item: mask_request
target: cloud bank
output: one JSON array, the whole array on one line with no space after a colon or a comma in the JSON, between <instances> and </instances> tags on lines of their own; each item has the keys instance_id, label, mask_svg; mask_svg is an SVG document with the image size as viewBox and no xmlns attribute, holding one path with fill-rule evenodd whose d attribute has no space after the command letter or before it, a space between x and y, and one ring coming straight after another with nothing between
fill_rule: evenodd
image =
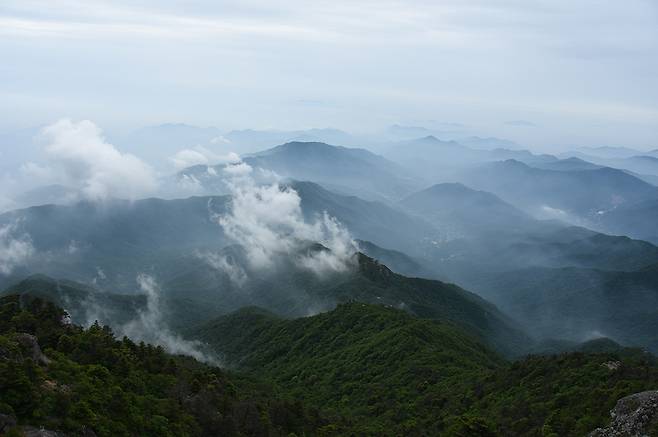
<instances>
[{"instance_id":1,"label":"cloud bank","mask_svg":"<svg viewBox=\"0 0 658 437\"><path fill-rule=\"evenodd\" d=\"M35 164L27 164L26 169L34 173L60 181L65 185L79 189L84 198L99 201L114 197L133 200L154 192L158 185L155 175L150 166L131 154L122 153L106 141L100 128L90 121L86 120L75 122L67 119L63 119L43 129L41 135L46 144L44 148L48 159L48 167L42 167Z\"/></svg>"},{"instance_id":2,"label":"cloud bank","mask_svg":"<svg viewBox=\"0 0 658 437\"><path fill-rule=\"evenodd\" d=\"M310 222L305 220L301 208L301 200L297 192L289 186L284 186L277 182L269 184L257 184L252 176L253 170L246 162L230 165L224 172L230 176L227 184L231 191L232 198L230 212L217 218L226 235L245 249L251 267L257 269L270 269L274 267L277 260L282 257L295 259L300 267L308 269L319 274L329 271L344 271L351 265L351 256L357 249L357 245L347 230L336 220L325 213ZM311 243L319 243L329 250L309 250Z\"/></svg>"}]
</instances>

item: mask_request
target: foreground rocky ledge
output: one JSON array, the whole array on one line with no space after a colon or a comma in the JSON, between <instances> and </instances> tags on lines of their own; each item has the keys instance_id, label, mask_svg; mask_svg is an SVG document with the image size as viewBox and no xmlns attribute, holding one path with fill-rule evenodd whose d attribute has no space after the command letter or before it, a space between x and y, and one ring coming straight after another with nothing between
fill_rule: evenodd
<instances>
[{"instance_id":1,"label":"foreground rocky ledge","mask_svg":"<svg viewBox=\"0 0 658 437\"><path fill-rule=\"evenodd\" d=\"M590 437L638 437L651 436L653 431L658 427L658 390L653 391L647 391L627 396L619 400L614 408L610 413L613 420L608 427L597 429L590 434Z\"/></svg>"}]
</instances>

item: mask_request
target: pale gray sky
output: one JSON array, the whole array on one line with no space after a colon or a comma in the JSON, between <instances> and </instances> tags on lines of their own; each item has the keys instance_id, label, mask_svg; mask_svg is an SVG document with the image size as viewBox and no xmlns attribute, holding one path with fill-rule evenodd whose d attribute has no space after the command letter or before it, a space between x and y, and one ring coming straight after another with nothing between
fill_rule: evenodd
<instances>
[{"instance_id":1,"label":"pale gray sky","mask_svg":"<svg viewBox=\"0 0 658 437\"><path fill-rule=\"evenodd\" d=\"M616 144L641 148L658 147L658 2L654 0L417 0L397 1L381 0L195 1L1 0L0 9L0 130L48 124L62 118L88 119L110 131L166 122L181 122L225 128L299 128L331 126L356 131L374 130L395 123L418 125L433 121L463 123L487 134L510 138L520 143L548 148L568 144Z\"/></svg>"}]
</instances>

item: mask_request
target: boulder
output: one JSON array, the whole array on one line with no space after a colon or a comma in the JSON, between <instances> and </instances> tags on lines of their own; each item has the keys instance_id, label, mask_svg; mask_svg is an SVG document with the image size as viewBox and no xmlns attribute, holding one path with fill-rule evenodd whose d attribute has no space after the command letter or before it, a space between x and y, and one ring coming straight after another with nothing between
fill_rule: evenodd
<instances>
[{"instance_id":1,"label":"boulder","mask_svg":"<svg viewBox=\"0 0 658 437\"><path fill-rule=\"evenodd\" d=\"M649 436L652 428L658 426L658 390L642 392L627 396L619 400L614 408L610 413L612 418L610 425L604 428L600 428L590 433L590 437L640 437Z\"/></svg>"}]
</instances>

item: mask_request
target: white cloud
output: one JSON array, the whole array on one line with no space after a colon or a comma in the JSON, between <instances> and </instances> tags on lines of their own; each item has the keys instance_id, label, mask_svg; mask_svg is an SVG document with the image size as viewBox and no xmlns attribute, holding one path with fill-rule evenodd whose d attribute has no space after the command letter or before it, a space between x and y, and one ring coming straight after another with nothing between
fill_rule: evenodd
<instances>
[{"instance_id":1,"label":"white cloud","mask_svg":"<svg viewBox=\"0 0 658 437\"><path fill-rule=\"evenodd\" d=\"M18 182L12 177L8 174L3 174L5 175L0 175L0 213L13 209L17 206L14 197L15 194L18 189Z\"/></svg>"},{"instance_id":2,"label":"white cloud","mask_svg":"<svg viewBox=\"0 0 658 437\"><path fill-rule=\"evenodd\" d=\"M39 164L34 162L27 162L21 166L20 171L22 175L32 180L43 181L52 181L56 179L56 176L51 168Z\"/></svg>"},{"instance_id":3,"label":"white cloud","mask_svg":"<svg viewBox=\"0 0 658 437\"><path fill-rule=\"evenodd\" d=\"M242 267L230 261L225 255L209 252L203 252L199 251L195 253L197 257L202 260L215 270L226 273L231 281L237 285L242 286L248 278L246 273Z\"/></svg>"},{"instance_id":4,"label":"white cloud","mask_svg":"<svg viewBox=\"0 0 658 437\"><path fill-rule=\"evenodd\" d=\"M235 177L246 177L251 174L253 170L251 166L243 162L241 162L236 164L227 166L223 171L230 176Z\"/></svg>"},{"instance_id":5,"label":"white cloud","mask_svg":"<svg viewBox=\"0 0 658 437\"><path fill-rule=\"evenodd\" d=\"M196 150L185 149L178 152L169 159L174 165L177 170L182 170L182 169L196 165L201 165L208 164L208 160L206 156Z\"/></svg>"},{"instance_id":6,"label":"white cloud","mask_svg":"<svg viewBox=\"0 0 658 437\"><path fill-rule=\"evenodd\" d=\"M78 188L85 197L92 200L102 200L113 197L133 200L154 192L157 187L157 181L152 168L133 155L119 152L113 145L106 142L100 129L91 121L85 120L79 122L63 119L43 129L42 135L46 142L45 150L53 171L66 185ZM25 166L28 171L46 173L45 169L35 166Z\"/></svg>"},{"instance_id":7,"label":"white cloud","mask_svg":"<svg viewBox=\"0 0 658 437\"><path fill-rule=\"evenodd\" d=\"M232 197L230 212L217 218L219 223L228 237L245 248L251 268L274 268L277 258L286 257L297 259L299 266L320 273L327 271L339 271L347 269L351 262L351 256L357 249L357 245L346 229L326 213L311 222L305 221L301 208L301 199L294 189L282 186L278 183L258 185L251 176L252 169L245 162L233 166L232 178L227 183L231 191ZM310 243L321 243L330 251L304 251Z\"/></svg>"},{"instance_id":8,"label":"white cloud","mask_svg":"<svg viewBox=\"0 0 658 437\"><path fill-rule=\"evenodd\" d=\"M5 194L1 193L0 194L0 213L13 209L15 205L13 198Z\"/></svg>"},{"instance_id":9,"label":"white cloud","mask_svg":"<svg viewBox=\"0 0 658 437\"><path fill-rule=\"evenodd\" d=\"M69 255L74 255L81 251L80 245L80 242L79 242L75 240L71 240L68 245L66 249L66 253Z\"/></svg>"},{"instance_id":10,"label":"white cloud","mask_svg":"<svg viewBox=\"0 0 658 437\"><path fill-rule=\"evenodd\" d=\"M28 234L21 234L18 232L15 224L8 224L10 225L0 226L0 274L4 275L8 275L16 268L27 262L34 253L34 248Z\"/></svg>"},{"instance_id":11,"label":"white cloud","mask_svg":"<svg viewBox=\"0 0 658 437\"><path fill-rule=\"evenodd\" d=\"M169 158L170 161L178 171L195 165L213 165L238 162L241 158L237 154L232 152L225 155L218 154L202 146L197 146L191 149L184 149L178 152L173 156Z\"/></svg>"},{"instance_id":12,"label":"white cloud","mask_svg":"<svg viewBox=\"0 0 658 437\"><path fill-rule=\"evenodd\" d=\"M151 275L139 274L136 279L142 293L146 295L147 304L145 309L140 311L137 318L118 328L119 333L137 341L161 345L171 353L188 355L205 362L215 362L212 358L200 351L201 342L193 341L188 341L176 334L172 333L166 325L165 318L162 312L162 306L159 287L156 281Z\"/></svg>"}]
</instances>

